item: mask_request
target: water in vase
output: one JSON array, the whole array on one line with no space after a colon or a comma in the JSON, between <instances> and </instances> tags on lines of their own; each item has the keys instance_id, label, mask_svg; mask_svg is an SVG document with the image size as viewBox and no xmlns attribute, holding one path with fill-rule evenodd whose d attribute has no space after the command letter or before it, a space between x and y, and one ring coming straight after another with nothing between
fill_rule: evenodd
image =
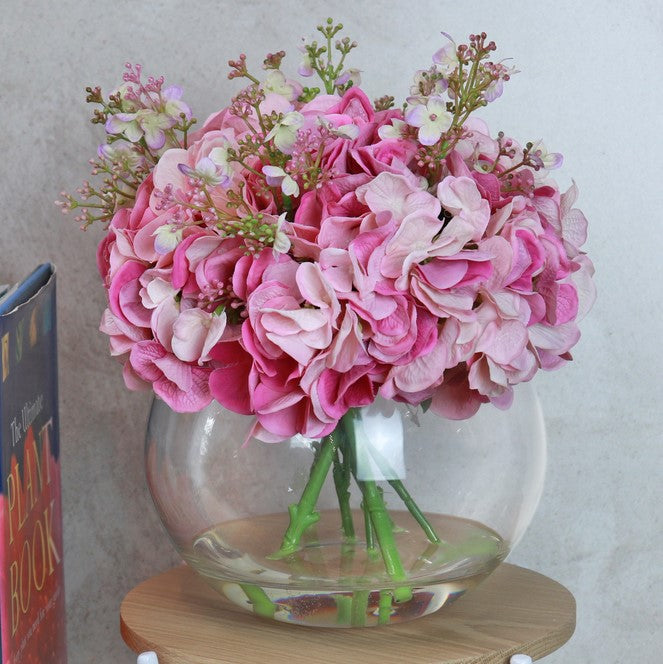
<instances>
[{"instance_id":1,"label":"water in vase","mask_svg":"<svg viewBox=\"0 0 663 664\"><path fill-rule=\"evenodd\" d=\"M352 512L358 530L354 541L344 537L339 527L338 511L320 511L320 520L306 531L296 553L280 558L274 554L288 525L288 514L281 513L225 522L200 534L183 553L184 559L232 602L257 614L277 620L313 626L334 627L368 626L398 623L431 613L457 598L489 575L508 553L508 545L496 532L478 522L447 515L427 514L427 518L441 539L440 543L431 543L421 529L413 525L408 511L390 511L395 539L406 576L397 582L388 574L379 547L370 548L362 530L363 516L359 509Z\"/></svg>"}]
</instances>

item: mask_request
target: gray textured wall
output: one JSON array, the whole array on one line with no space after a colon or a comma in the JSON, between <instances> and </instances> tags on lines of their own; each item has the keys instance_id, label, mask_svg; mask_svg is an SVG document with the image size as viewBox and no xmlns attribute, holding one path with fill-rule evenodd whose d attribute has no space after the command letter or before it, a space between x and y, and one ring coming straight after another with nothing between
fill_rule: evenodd
<instances>
[{"instance_id":1,"label":"gray textured wall","mask_svg":"<svg viewBox=\"0 0 663 664\"><path fill-rule=\"evenodd\" d=\"M87 174L86 162L100 136L88 122L82 91L87 84L115 85L125 60L141 62L149 72L165 74L169 82L181 82L199 119L226 103L234 86L225 79L225 61L243 51L259 63L267 50L294 49L298 39L329 13L343 20L362 45L354 57L372 97L389 92L403 98L413 70L428 63L441 28L459 37L485 28L522 71L486 115L492 126L524 139L544 137L548 146L566 155L561 182L575 178L582 194L579 203L591 222L588 249L596 264L599 301L584 326L574 363L559 373L536 377L547 422L550 448L547 486L536 518L512 560L556 577L574 592L579 604L577 633L565 649L545 661L557 663L609 664L633 659L654 664L663 648L663 549L661 516L661 343L663 328L660 306L663 190L660 170L663 129L661 85L663 9L655 0L506 2L429 0L413 2L334 0L309 2L200 0L192 4L175 1L0 0L0 280L18 280L38 261L52 259L59 267L60 362L67 600L71 662L132 662L118 632L118 607L122 597L136 582L173 564L176 559L152 509L142 474L142 439L150 397L128 393L97 329L104 298L95 271L94 251L99 232L81 233L51 205L61 188L73 189Z\"/></svg>"}]
</instances>

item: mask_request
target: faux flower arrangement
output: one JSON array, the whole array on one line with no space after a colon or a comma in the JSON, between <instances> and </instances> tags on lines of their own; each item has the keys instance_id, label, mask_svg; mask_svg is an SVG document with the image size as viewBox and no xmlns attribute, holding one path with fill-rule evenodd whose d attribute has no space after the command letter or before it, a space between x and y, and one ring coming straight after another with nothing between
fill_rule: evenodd
<instances>
[{"instance_id":1,"label":"faux flower arrangement","mask_svg":"<svg viewBox=\"0 0 663 664\"><path fill-rule=\"evenodd\" d=\"M586 238L586 219L575 206L576 185L563 194L548 176L563 160L537 140L523 145L499 132L495 138L473 112L498 98L515 69L489 59L496 46L481 32L459 46L446 34L428 69L417 72L403 108L393 108L392 96L371 102L359 86L360 74L345 63L357 43L337 36L342 27L330 20L318 27L322 40L302 43L301 77L318 76L323 88L303 86L280 71L285 52L266 55L262 79L249 72L244 54L230 64L229 78L247 79L248 85L198 129L179 87L165 87L163 78L142 78L140 65L127 65L123 84L106 98L99 88L88 88L88 101L99 105L92 121L104 125L107 138L92 162L93 174L103 176L98 189L86 181L76 197L64 194L63 211L80 208L79 222L105 222L108 231L98 247L98 268L109 297L100 328L110 337L111 353L123 362L125 382L130 389L151 388L177 412L199 411L214 399L230 410L255 417L252 436L268 443L298 435L322 440L305 494L291 512L291 523L278 554L285 557L297 549L301 535L316 520L315 499L330 468L334 466L345 535L353 536L352 519L344 502L352 473L353 416L379 397L420 406L446 418L470 418L484 402L508 408L515 384L530 380L539 369L554 369L565 363L579 337L577 322L593 303L592 262L580 249ZM405 580L387 524L379 516L382 498L374 482L358 482L367 511L367 536L374 531L391 578ZM392 485L433 542L440 541L402 485ZM395 591L395 601L407 601L407 586Z\"/></svg>"}]
</instances>

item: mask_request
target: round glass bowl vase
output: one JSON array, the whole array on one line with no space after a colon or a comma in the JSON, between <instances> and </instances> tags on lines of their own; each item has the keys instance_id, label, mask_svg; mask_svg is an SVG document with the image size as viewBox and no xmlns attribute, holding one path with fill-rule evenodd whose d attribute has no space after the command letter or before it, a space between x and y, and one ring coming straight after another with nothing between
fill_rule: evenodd
<instances>
[{"instance_id":1,"label":"round glass bowl vase","mask_svg":"<svg viewBox=\"0 0 663 664\"><path fill-rule=\"evenodd\" d=\"M539 403L532 388L525 384L517 389L513 406L505 412L486 404L472 419L448 421L424 409L382 400L346 415L333 434L319 441L297 436L282 442L267 444L251 437L254 418L233 413L214 402L197 414L177 414L158 398L153 401L146 440L146 471L149 488L161 520L183 559L231 602L266 618L312 626L347 627L383 625L405 621L433 612L477 585L502 562L527 528L540 498L545 470L545 436Z\"/></svg>"}]
</instances>

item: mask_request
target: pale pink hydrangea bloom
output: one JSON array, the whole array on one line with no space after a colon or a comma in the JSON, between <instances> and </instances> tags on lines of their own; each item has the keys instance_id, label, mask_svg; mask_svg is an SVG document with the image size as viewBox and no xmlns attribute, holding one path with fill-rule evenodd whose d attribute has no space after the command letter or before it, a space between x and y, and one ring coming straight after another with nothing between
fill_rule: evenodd
<instances>
[{"instance_id":1,"label":"pale pink hydrangea bloom","mask_svg":"<svg viewBox=\"0 0 663 664\"><path fill-rule=\"evenodd\" d=\"M421 149L434 147L451 125L443 80L427 98L412 97L405 112L376 110L358 84L357 72L347 70L339 84L352 80L356 84L343 94L322 94L307 102L298 101L302 89L278 72L270 73L262 88L261 112L281 118L265 136L286 158L277 165L251 156L243 166L230 157L258 121L254 108L245 122L229 109L220 110L189 136L188 147L168 149L139 188L132 208L117 209L96 258L110 300L100 328L110 337L111 353L123 360L125 381L132 390L150 385L176 411L196 411L215 399L228 409L257 418L252 434L270 443L298 434L316 438L330 433L348 409L369 404L379 395L417 405L429 399L432 411L451 419L469 417L485 402L508 408L515 384L530 380L538 369L553 369L567 361L579 335L577 324L595 298L592 263L581 249L587 234L587 219L574 206L578 194L575 184L563 195L547 174L561 162L540 143L532 147L531 166L518 166L525 149L507 137L493 138L484 122L472 118L432 180L421 160ZM108 123L107 131L156 146L182 103L177 88L165 95L164 117L128 110ZM274 243L256 251L243 234L229 233L209 211L210 202L233 220L253 219L272 229ZM450 40L433 57L435 70L448 77L458 64L457 46ZM302 173L308 155L314 158L323 176L309 189ZM500 78L487 96L499 94ZM310 62L303 61L302 72L310 74ZM203 185L210 199L200 198Z\"/></svg>"}]
</instances>

